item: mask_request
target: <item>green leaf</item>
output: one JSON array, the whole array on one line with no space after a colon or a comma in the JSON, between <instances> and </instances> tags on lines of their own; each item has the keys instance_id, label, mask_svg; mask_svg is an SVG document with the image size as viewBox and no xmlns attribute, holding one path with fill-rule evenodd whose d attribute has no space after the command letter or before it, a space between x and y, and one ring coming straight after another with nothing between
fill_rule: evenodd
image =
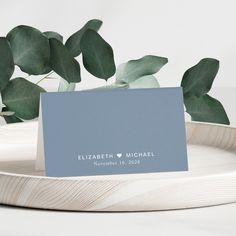
<instances>
[{"instance_id":1,"label":"green leaf","mask_svg":"<svg viewBox=\"0 0 236 236\"><path fill-rule=\"evenodd\" d=\"M215 59L210 58L206 58L204 59L203 59L197 64L186 71L183 77L181 84L184 93L189 93L193 94L197 96L200 96L208 93L212 86L212 84L218 72L219 68L219 61Z\"/></svg>"},{"instance_id":2,"label":"green leaf","mask_svg":"<svg viewBox=\"0 0 236 236\"><path fill-rule=\"evenodd\" d=\"M4 89L9 81L14 71L14 64L13 57L10 46L6 38L2 37L0 37L0 91Z\"/></svg>"},{"instance_id":3,"label":"green leaf","mask_svg":"<svg viewBox=\"0 0 236 236\"><path fill-rule=\"evenodd\" d=\"M14 63L19 66L22 71L30 74L37 75L45 73L45 70L48 68L50 55L50 49L48 39L38 30L32 27L28 26L20 25L13 29L8 33L7 38L10 43L13 53Z\"/></svg>"},{"instance_id":4,"label":"green leaf","mask_svg":"<svg viewBox=\"0 0 236 236\"><path fill-rule=\"evenodd\" d=\"M51 68L59 75L63 78L69 83L74 82L74 83L79 82L81 81L80 72L80 66L78 62L72 56L67 49L61 42L57 40L52 38L53 39L49 39L51 52L51 56L50 60Z\"/></svg>"},{"instance_id":5,"label":"green leaf","mask_svg":"<svg viewBox=\"0 0 236 236\"><path fill-rule=\"evenodd\" d=\"M146 76L144 76L128 84L128 83L120 81L121 82L117 81L114 83L109 85L98 87L92 90L108 90L112 89L127 88L135 89L140 88L156 88L160 87L160 86L157 80L154 76L150 75Z\"/></svg>"},{"instance_id":6,"label":"green leaf","mask_svg":"<svg viewBox=\"0 0 236 236\"><path fill-rule=\"evenodd\" d=\"M160 86L157 80L154 76L150 75L149 76L145 76L141 77L138 79L129 84L125 82L119 81L121 82L117 81L114 83L109 85L98 87L91 90L108 90L112 89L127 88L135 89L138 88L156 88L160 87Z\"/></svg>"},{"instance_id":7,"label":"green leaf","mask_svg":"<svg viewBox=\"0 0 236 236\"><path fill-rule=\"evenodd\" d=\"M54 38L58 40L63 43L63 36L56 32L52 31L47 31L43 33L48 39ZM48 66L43 73L43 74L47 74L51 72L51 68L52 67Z\"/></svg>"},{"instance_id":8,"label":"green leaf","mask_svg":"<svg viewBox=\"0 0 236 236\"><path fill-rule=\"evenodd\" d=\"M116 69L114 59L113 51L111 47L98 33L94 31L89 29L84 34L81 41L81 48L83 56L83 63L88 72L95 76L106 80L111 77L115 73Z\"/></svg>"},{"instance_id":9,"label":"green leaf","mask_svg":"<svg viewBox=\"0 0 236 236\"><path fill-rule=\"evenodd\" d=\"M3 110L4 106L2 102L2 97L0 92L0 112Z\"/></svg>"},{"instance_id":10,"label":"green leaf","mask_svg":"<svg viewBox=\"0 0 236 236\"><path fill-rule=\"evenodd\" d=\"M124 88L128 88L129 86L128 84L124 83L114 83L109 85L103 86L101 86L96 88L90 89L93 90L106 90L115 89Z\"/></svg>"},{"instance_id":11,"label":"green leaf","mask_svg":"<svg viewBox=\"0 0 236 236\"><path fill-rule=\"evenodd\" d=\"M38 116L39 110L39 106L40 94L41 92L45 92L45 90L39 86L24 79L25 78L18 77L10 81L6 88L2 91L2 98L4 105L6 105L7 109L11 111L14 111L16 116L23 119L27 120L36 118Z\"/></svg>"},{"instance_id":12,"label":"green leaf","mask_svg":"<svg viewBox=\"0 0 236 236\"><path fill-rule=\"evenodd\" d=\"M168 62L167 58L149 55L148 55L138 59L129 61L118 66L116 73L116 77L117 81L123 81L129 83L130 83L141 77L148 75L151 75L156 73Z\"/></svg>"},{"instance_id":13,"label":"green leaf","mask_svg":"<svg viewBox=\"0 0 236 236\"><path fill-rule=\"evenodd\" d=\"M61 42L63 42L63 36L56 32L52 31L47 31L42 33L49 39L54 38L60 41Z\"/></svg>"},{"instance_id":14,"label":"green leaf","mask_svg":"<svg viewBox=\"0 0 236 236\"><path fill-rule=\"evenodd\" d=\"M94 19L89 21L83 26L84 27L69 37L65 44L65 45L73 56L75 57L79 55L81 52L80 43L83 36L87 29L92 29L90 30L98 31L100 28L102 24L102 21L100 20Z\"/></svg>"},{"instance_id":15,"label":"green leaf","mask_svg":"<svg viewBox=\"0 0 236 236\"><path fill-rule=\"evenodd\" d=\"M190 114L193 121L197 121L215 123L225 124L229 125L230 123L222 104L219 101L212 97L206 94L202 96L198 97L189 93L184 96L184 100L186 108L186 112Z\"/></svg>"},{"instance_id":16,"label":"green leaf","mask_svg":"<svg viewBox=\"0 0 236 236\"><path fill-rule=\"evenodd\" d=\"M24 122L22 120L17 117L13 115L14 116L3 116L3 117L6 122L6 123L10 124L11 123L15 123Z\"/></svg>"},{"instance_id":17,"label":"green leaf","mask_svg":"<svg viewBox=\"0 0 236 236\"><path fill-rule=\"evenodd\" d=\"M5 116L3 115L4 120L5 118L6 123L14 123L23 122L23 121L14 115L9 116ZM6 107L4 107L3 110L5 112L7 112L8 111Z\"/></svg>"},{"instance_id":18,"label":"green leaf","mask_svg":"<svg viewBox=\"0 0 236 236\"><path fill-rule=\"evenodd\" d=\"M129 84L129 88L156 88L160 87L160 86L156 78L152 75L149 75L141 77L134 81L130 83Z\"/></svg>"},{"instance_id":19,"label":"green leaf","mask_svg":"<svg viewBox=\"0 0 236 236\"><path fill-rule=\"evenodd\" d=\"M52 70L50 66L51 65L47 66L43 72L41 73L43 74L47 74L51 72Z\"/></svg>"},{"instance_id":20,"label":"green leaf","mask_svg":"<svg viewBox=\"0 0 236 236\"><path fill-rule=\"evenodd\" d=\"M74 91L76 86L76 83L69 83L65 80L62 78L61 77L59 84L58 92Z\"/></svg>"}]
</instances>

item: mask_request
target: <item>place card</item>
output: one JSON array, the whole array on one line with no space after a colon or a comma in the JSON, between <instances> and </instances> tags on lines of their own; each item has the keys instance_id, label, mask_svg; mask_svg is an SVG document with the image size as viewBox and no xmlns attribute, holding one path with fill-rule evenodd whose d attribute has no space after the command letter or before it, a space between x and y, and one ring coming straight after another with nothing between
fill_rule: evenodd
<instances>
[{"instance_id":1,"label":"place card","mask_svg":"<svg viewBox=\"0 0 236 236\"><path fill-rule=\"evenodd\" d=\"M36 170L45 170L47 176L58 177L104 175L144 173L179 171L188 171L183 96L182 88L176 87L175 88L129 89L96 90L69 92L59 92L41 93L41 99L39 125L38 154L36 164Z\"/></svg>"}]
</instances>

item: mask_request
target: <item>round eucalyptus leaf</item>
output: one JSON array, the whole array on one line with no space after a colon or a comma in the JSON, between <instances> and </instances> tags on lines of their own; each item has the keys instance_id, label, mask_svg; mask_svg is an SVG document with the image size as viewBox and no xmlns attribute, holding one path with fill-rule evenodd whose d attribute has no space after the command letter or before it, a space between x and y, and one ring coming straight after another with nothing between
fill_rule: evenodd
<instances>
[{"instance_id":1,"label":"round eucalyptus leaf","mask_svg":"<svg viewBox=\"0 0 236 236\"><path fill-rule=\"evenodd\" d=\"M102 24L102 21L97 19L93 19L89 21L81 28L81 29L70 36L67 40L65 44L65 45L73 56L75 57L79 55L81 53L81 49L80 44L82 37L86 31L88 29L95 30L93 31L98 31L100 28Z\"/></svg>"},{"instance_id":2,"label":"round eucalyptus leaf","mask_svg":"<svg viewBox=\"0 0 236 236\"><path fill-rule=\"evenodd\" d=\"M113 84L102 86L96 88L90 89L93 90L106 90L115 89L124 88L128 88L129 86L128 84L124 83L113 83Z\"/></svg>"},{"instance_id":3,"label":"round eucalyptus leaf","mask_svg":"<svg viewBox=\"0 0 236 236\"><path fill-rule=\"evenodd\" d=\"M7 86L2 92L2 101L9 111L13 111L17 117L27 120L36 118L38 116L39 110L39 106L40 94L41 92L45 92L45 90L39 86L24 79L24 78L19 77L9 81Z\"/></svg>"},{"instance_id":4,"label":"round eucalyptus leaf","mask_svg":"<svg viewBox=\"0 0 236 236\"><path fill-rule=\"evenodd\" d=\"M213 82L218 72L219 68L219 61L215 59L211 58L204 58L197 64L189 69L184 73L181 85L183 87L183 91L185 94L188 93L195 94L193 95L200 96L206 94L210 91Z\"/></svg>"},{"instance_id":5,"label":"round eucalyptus leaf","mask_svg":"<svg viewBox=\"0 0 236 236\"><path fill-rule=\"evenodd\" d=\"M58 90L58 92L61 92L74 91L76 86L76 83L68 83L65 79L61 78L60 79Z\"/></svg>"},{"instance_id":6,"label":"round eucalyptus leaf","mask_svg":"<svg viewBox=\"0 0 236 236\"><path fill-rule=\"evenodd\" d=\"M82 53L83 57L83 63L86 70L96 77L107 80L109 78L115 73L116 69L112 47L96 32L92 30L88 29L84 34L82 38L80 46L81 46Z\"/></svg>"},{"instance_id":7,"label":"round eucalyptus leaf","mask_svg":"<svg viewBox=\"0 0 236 236\"><path fill-rule=\"evenodd\" d=\"M0 94L0 113L2 111L5 106L3 105L1 93Z\"/></svg>"},{"instance_id":8,"label":"round eucalyptus leaf","mask_svg":"<svg viewBox=\"0 0 236 236\"><path fill-rule=\"evenodd\" d=\"M10 47L9 43L5 37L0 37L0 91L4 89L9 81L14 71L14 64L12 52Z\"/></svg>"},{"instance_id":9,"label":"round eucalyptus leaf","mask_svg":"<svg viewBox=\"0 0 236 236\"><path fill-rule=\"evenodd\" d=\"M52 31L47 31L42 33L49 39L53 38L58 40L63 43L63 36L56 32ZM51 72L51 68L52 67L48 66L43 73L43 74L47 74Z\"/></svg>"},{"instance_id":10,"label":"round eucalyptus leaf","mask_svg":"<svg viewBox=\"0 0 236 236\"><path fill-rule=\"evenodd\" d=\"M129 84L129 88L156 88L160 87L160 86L156 78L154 77L156 76L150 75L145 75L147 76L143 76L134 81L130 83Z\"/></svg>"},{"instance_id":11,"label":"round eucalyptus leaf","mask_svg":"<svg viewBox=\"0 0 236 236\"><path fill-rule=\"evenodd\" d=\"M80 70L80 66L79 64L69 52L67 48L59 41L57 39L51 38L53 39L49 39L50 44L51 54L50 60L51 68L59 75L63 78L69 83L74 83L79 82L81 81Z\"/></svg>"},{"instance_id":12,"label":"round eucalyptus leaf","mask_svg":"<svg viewBox=\"0 0 236 236\"><path fill-rule=\"evenodd\" d=\"M22 71L31 74L35 75L44 74L49 65L50 51L49 43L47 37L42 33L38 30L32 27L28 26L20 25L11 30L7 35L7 38L10 43L12 51L15 64L19 66Z\"/></svg>"},{"instance_id":13,"label":"round eucalyptus leaf","mask_svg":"<svg viewBox=\"0 0 236 236\"><path fill-rule=\"evenodd\" d=\"M123 81L127 83L130 83L142 77L147 75L151 75L156 73L168 62L167 58L150 55L148 55L138 59L129 61L118 66L116 73L116 80L119 81Z\"/></svg>"},{"instance_id":14,"label":"round eucalyptus leaf","mask_svg":"<svg viewBox=\"0 0 236 236\"><path fill-rule=\"evenodd\" d=\"M230 122L223 106L218 100L206 94L199 97L189 93L184 95L184 101L186 108L186 112L189 113L193 121L207 122L214 123L227 124L229 126Z\"/></svg>"},{"instance_id":15,"label":"round eucalyptus leaf","mask_svg":"<svg viewBox=\"0 0 236 236\"><path fill-rule=\"evenodd\" d=\"M47 66L43 72L42 71L42 75L50 73L52 70L50 66L51 65Z\"/></svg>"},{"instance_id":16,"label":"round eucalyptus leaf","mask_svg":"<svg viewBox=\"0 0 236 236\"><path fill-rule=\"evenodd\" d=\"M116 81L116 82L112 84L99 87L92 89L93 90L108 90L112 89L127 88L133 89L144 88L156 88L160 87L160 86L156 78L152 75L147 75L149 76L144 76L130 83L129 84L121 81L119 82Z\"/></svg>"},{"instance_id":17,"label":"round eucalyptus leaf","mask_svg":"<svg viewBox=\"0 0 236 236\"><path fill-rule=\"evenodd\" d=\"M61 42L63 42L63 36L56 32L52 31L47 31L42 33L49 39L54 38L60 41Z\"/></svg>"}]
</instances>

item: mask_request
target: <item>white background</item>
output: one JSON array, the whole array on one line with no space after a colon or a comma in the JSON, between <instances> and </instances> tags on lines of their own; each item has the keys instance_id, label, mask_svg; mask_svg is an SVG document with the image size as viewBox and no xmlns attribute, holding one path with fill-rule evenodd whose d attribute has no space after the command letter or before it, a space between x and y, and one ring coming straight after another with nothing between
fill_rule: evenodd
<instances>
[{"instance_id":1,"label":"white background","mask_svg":"<svg viewBox=\"0 0 236 236\"><path fill-rule=\"evenodd\" d=\"M236 65L236 0L230 0L105 0L40 0L36 1L30 0L2 0L0 10L0 32L3 37L8 31L17 25L22 24L31 25L43 31L51 30L58 31L66 38L76 31L88 20L94 18L102 19L104 23L100 33L113 47L117 64L149 54L169 57L169 63L157 74L161 86L178 86L185 70L195 64L203 57L213 57L219 59L221 63L220 71L215 81L213 92L223 103L229 115L232 124L236 126L236 113L234 109L235 94L236 90L231 87L236 87L235 69ZM124 235L128 234L145 235L205 235L235 235L235 227L236 205L221 206L191 210L142 213L113 214L50 212L23 209L0 206L0 235L10 236L15 235L75 235L75 232L85 235ZM96 79L82 70L83 81L78 88L94 87L105 84L103 80ZM50 88L54 86L52 81L48 81L45 85Z\"/></svg>"},{"instance_id":2,"label":"white background","mask_svg":"<svg viewBox=\"0 0 236 236\"><path fill-rule=\"evenodd\" d=\"M7 236L81 236L157 236L235 236L236 232L235 226L236 220L236 204L231 204L214 207L200 208L187 210L165 211L155 212L121 213L94 213L72 212L66 212L46 211L8 207L4 206L0 208L0 236Z\"/></svg>"}]
</instances>

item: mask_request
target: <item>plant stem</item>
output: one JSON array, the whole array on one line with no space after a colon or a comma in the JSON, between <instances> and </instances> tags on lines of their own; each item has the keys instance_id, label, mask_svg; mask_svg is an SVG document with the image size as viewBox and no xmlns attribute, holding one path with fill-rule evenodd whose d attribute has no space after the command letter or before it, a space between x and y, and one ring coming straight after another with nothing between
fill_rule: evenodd
<instances>
[{"instance_id":1,"label":"plant stem","mask_svg":"<svg viewBox=\"0 0 236 236\"><path fill-rule=\"evenodd\" d=\"M38 81L36 84L38 84L43 81L43 80L49 78L47 77L54 73L54 71L51 71L51 72Z\"/></svg>"}]
</instances>

